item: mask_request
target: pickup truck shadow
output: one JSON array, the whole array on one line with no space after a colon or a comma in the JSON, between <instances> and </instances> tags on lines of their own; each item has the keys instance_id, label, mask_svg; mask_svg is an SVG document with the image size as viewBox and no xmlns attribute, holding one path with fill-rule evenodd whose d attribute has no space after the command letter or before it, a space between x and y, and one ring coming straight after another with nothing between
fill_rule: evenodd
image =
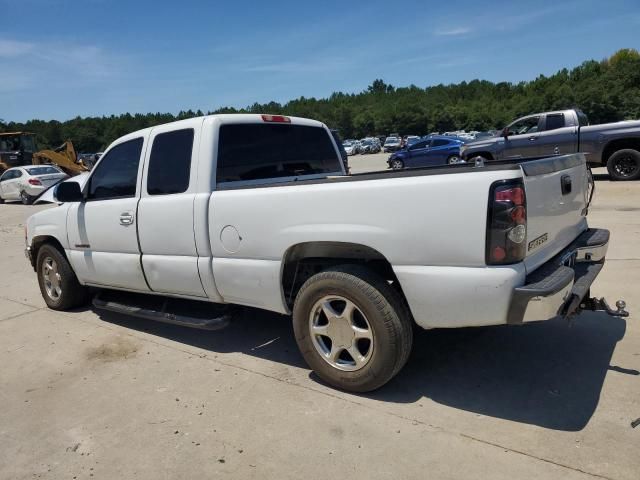
<instances>
[{"instance_id":1,"label":"pickup truck shadow","mask_svg":"<svg viewBox=\"0 0 640 480\"><path fill-rule=\"evenodd\" d=\"M425 331L416 328L412 355L404 369L387 386L364 396L384 402L413 403L427 397L443 405L484 415L566 431L579 431L587 425L598 404L601 389L608 369L621 374L636 375L640 373L622 366L609 366L616 343L625 335L626 321L600 313L586 312L576 318L572 326L559 319L517 327L507 326ZM222 331L212 332L179 327L98 310L97 314L105 321L218 353L238 352L295 367L307 368L297 349L289 317L245 307L236 315L229 326ZM322 383L315 374L309 373L311 380Z\"/></svg>"},{"instance_id":2,"label":"pickup truck shadow","mask_svg":"<svg viewBox=\"0 0 640 480\"><path fill-rule=\"evenodd\" d=\"M626 328L625 320L594 312L583 312L570 327L565 320L558 319L516 327L505 326L451 330L416 331L412 355L408 363L396 378L380 391L371 393L370 397L389 402L413 402L425 396L438 403L483 415L565 431L579 431L586 426L597 407L603 383L608 370L636 376L640 372L619 366L609 366L617 342L623 338Z\"/></svg>"}]
</instances>

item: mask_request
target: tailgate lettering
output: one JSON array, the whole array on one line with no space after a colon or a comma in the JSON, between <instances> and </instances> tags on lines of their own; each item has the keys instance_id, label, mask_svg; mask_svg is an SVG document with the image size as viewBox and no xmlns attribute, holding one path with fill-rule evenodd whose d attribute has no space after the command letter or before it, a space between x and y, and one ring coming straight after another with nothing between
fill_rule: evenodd
<instances>
[{"instance_id":1,"label":"tailgate lettering","mask_svg":"<svg viewBox=\"0 0 640 480\"><path fill-rule=\"evenodd\" d=\"M544 233L544 234L529 242L528 245L528 251L530 251L538 247L544 243L548 240L548 233Z\"/></svg>"}]
</instances>

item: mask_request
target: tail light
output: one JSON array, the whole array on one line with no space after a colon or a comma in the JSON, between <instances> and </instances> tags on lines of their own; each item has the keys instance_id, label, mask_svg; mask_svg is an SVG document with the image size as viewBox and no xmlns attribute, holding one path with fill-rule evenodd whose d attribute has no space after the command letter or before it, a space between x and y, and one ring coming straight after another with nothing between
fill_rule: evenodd
<instances>
[{"instance_id":1,"label":"tail light","mask_svg":"<svg viewBox=\"0 0 640 480\"><path fill-rule=\"evenodd\" d=\"M280 115L273 115L265 114L261 115L263 122L278 123L291 123L291 119L288 117Z\"/></svg>"},{"instance_id":2,"label":"tail light","mask_svg":"<svg viewBox=\"0 0 640 480\"><path fill-rule=\"evenodd\" d=\"M525 190L521 179L495 182L490 189L488 209L486 246L486 264L491 265L501 265L517 263L523 260L526 254L526 229L527 219Z\"/></svg>"},{"instance_id":3,"label":"tail light","mask_svg":"<svg viewBox=\"0 0 640 480\"><path fill-rule=\"evenodd\" d=\"M42 184L42 183L39 179L35 178L31 178L27 180L30 185L38 186L41 186Z\"/></svg>"}]
</instances>

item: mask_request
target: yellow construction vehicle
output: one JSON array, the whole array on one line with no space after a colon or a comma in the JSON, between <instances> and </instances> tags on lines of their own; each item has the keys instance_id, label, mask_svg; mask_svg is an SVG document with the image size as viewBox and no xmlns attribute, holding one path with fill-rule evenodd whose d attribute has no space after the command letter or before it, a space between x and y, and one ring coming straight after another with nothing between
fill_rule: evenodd
<instances>
[{"instance_id":1,"label":"yellow construction vehicle","mask_svg":"<svg viewBox=\"0 0 640 480\"><path fill-rule=\"evenodd\" d=\"M51 164L55 165L71 176L77 175L83 172L89 171L91 166L85 164L83 160L78 158L72 142L68 140L59 147L53 150L42 150L33 154L32 162L34 165Z\"/></svg>"}]
</instances>

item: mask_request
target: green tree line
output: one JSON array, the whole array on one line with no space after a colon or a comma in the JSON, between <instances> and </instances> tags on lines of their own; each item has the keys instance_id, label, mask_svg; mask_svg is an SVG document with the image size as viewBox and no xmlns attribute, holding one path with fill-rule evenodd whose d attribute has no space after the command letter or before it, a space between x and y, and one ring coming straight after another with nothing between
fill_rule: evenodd
<instances>
[{"instance_id":1,"label":"green tree line","mask_svg":"<svg viewBox=\"0 0 640 480\"><path fill-rule=\"evenodd\" d=\"M311 98L301 97L282 104L275 102L264 104L257 103L242 109L227 107L206 113L267 113L306 117L317 119L338 130L343 138L358 138L368 135L383 135L392 132L403 134L421 134L462 129L471 130L485 130L502 127L514 118L531 113L574 107L581 108L589 117L592 124L640 118L640 54L635 49L623 49L603 61L589 60L570 70L565 68L550 76L541 75L533 80L516 83L475 80L448 85L395 87L378 78L365 91L358 93L334 93L328 98ZM64 122L32 120L22 123L0 121L0 131L23 130L36 133L39 147L55 147L71 138L79 152L93 152L102 150L115 139L132 131L180 119L203 115L202 111L187 110L176 115L169 113L126 114L97 117L75 118Z\"/></svg>"}]
</instances>

